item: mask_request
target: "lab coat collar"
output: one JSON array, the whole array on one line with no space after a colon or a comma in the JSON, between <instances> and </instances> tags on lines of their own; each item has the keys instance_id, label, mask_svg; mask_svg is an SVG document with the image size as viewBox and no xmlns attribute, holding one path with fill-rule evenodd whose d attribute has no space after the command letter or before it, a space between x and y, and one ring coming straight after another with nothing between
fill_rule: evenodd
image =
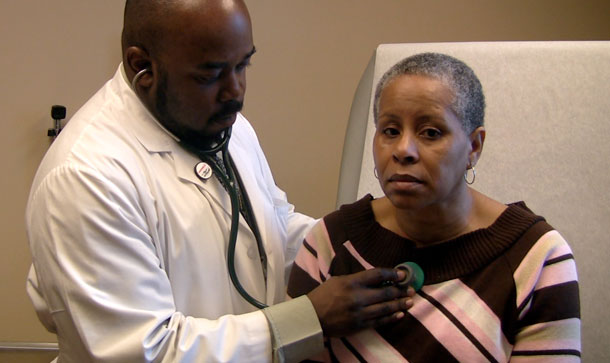
<instances>
[{"instance_id":1,"label":"lab coat collar","mask_svg":"<svg viewBox=\"0 0 610 363\"><path fill-rule=\"evenodd\" d=\"M121 99L120 105L124 108L123 112L127 115L125 122L132 130L134 135L147 151L152 153L171 152L175 150L179 146L177 138L164 128L161 125L144 105L132 88L128 80L122 62L112 80L114 89Z\"/></svg>"}]
</instances>

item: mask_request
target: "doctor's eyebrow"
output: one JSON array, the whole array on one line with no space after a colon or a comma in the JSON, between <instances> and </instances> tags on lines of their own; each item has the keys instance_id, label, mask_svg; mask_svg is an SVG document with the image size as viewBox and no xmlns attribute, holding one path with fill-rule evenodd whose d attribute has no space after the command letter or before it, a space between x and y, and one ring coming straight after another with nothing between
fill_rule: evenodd
<instances>
[{"instance_id":1,"label":"doctor's eyebrow","mask_svg":"<svg viewBox=\"0 0 610 363\"><path fill-rule=\"evenodd\" d=\"M218 69L227 67L230 64L227 62L219 62L209 61L211 62L207 62L197 65L197 68L205 70L208 69ZM256 49L254 46L251 51L250 51L245 55L240 63L248 62L252 56L256 53Z\"/></svg>"}]
</instances>

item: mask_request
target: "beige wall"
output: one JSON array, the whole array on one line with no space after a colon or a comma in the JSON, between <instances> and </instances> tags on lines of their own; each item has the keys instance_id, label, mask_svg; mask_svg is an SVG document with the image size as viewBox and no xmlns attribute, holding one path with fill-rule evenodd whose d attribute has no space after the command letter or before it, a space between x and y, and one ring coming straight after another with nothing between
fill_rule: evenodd
<instances>
[{"instance_id":1,"label":"beige wall","mask_svg":"<svg viewBox=\"0 0 610 363\"><path fill-rule=\"evenodd\" d=\"M258 50L248 74L248 93L244 112L256 128L279 185L284 188L298 210L320 217L334 208L345 127L354 90L375 46L380 43L411 42L517 40L583 40L610 39L610 2L603 0L592 1L542 0L533 1L371 0L317 0L297 1L275 0L249 0L248 4L253 18L255 42ZM123 0L26 0L20 1L0 0L0 100L1 120L0 151L5 158L1 188L2 198L0 217L2 232L0 267L2 306L0 310L0 341L52 341L53 337L39 325L24 291L24 282L29 262L23 219L25 203L34 172L49 143L46 131L52 124L49 114L51 104L67 105L69 117L114 72L120 60L119 38L122 21Z\"/></svg>"}]
</instances>

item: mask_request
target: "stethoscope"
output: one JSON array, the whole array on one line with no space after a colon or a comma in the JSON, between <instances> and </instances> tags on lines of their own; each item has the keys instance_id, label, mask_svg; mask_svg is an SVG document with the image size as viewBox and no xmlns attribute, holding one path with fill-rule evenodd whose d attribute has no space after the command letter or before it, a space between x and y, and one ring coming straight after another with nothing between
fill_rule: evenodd
<instances>
[{"instance_id":1,"label":"stethoscope","mask_svg":"<svg viewBox=\"0 0 610 363\"><path fill-rule=\"evenodd\" d=\"M230 155L228 149L232 128L230 127L222 132L221 136L215 145L206 149L196 148L191 145L187 145L159 123L155 117L155 120L159 125L163 129L170 135L188 149L193 151L202 159L202 163L198 163L195 167L195 173L202 181L206 181L212 175L208 171L209 165L215 174L219 179L221 183L230 196L231 208L231 221L227 254L227 267L230 278L235 288L242 297L250 304L260 309L268 306L253 297L247 292L238 279L235 267L235 253L239 226L240 212L240 191L242 196L242 203L244 208L247 208L251 217L248 222L256 238L262 265L265 282L267 279L267 256L264 249L256 221L250 205L246 189L239 186L234 168L234 165ZM136 85L140 78L151 69L146 68L139 71L134 77L131 84L132 88L136 93ZM226 174L222 171L214 158L220 151L222 161Z\"/></svg>"}]
</instances>

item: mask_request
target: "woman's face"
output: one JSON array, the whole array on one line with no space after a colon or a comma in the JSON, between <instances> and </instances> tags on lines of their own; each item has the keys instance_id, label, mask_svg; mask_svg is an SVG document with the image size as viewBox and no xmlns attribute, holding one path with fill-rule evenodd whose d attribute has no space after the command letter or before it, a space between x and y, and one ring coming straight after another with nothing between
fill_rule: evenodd
<instances>
[{"instance_id":1,"label":"woman's face","mask_svg":"<svg viewBox=\"0 0 610 363\"><path fill-rule=\"evenodd\" d=\"M463 177L468 165L473 149L471 140L463 129L459 120L450 107L454 97L453 92L441 81L424 76L404 75L396 78L390 82L381 94L373 149L375 163L381 186L385 194L396 208L416 210L432 205L442 206L448 205L462 192L467 190Z\"/></svg>"}]
</instances>

